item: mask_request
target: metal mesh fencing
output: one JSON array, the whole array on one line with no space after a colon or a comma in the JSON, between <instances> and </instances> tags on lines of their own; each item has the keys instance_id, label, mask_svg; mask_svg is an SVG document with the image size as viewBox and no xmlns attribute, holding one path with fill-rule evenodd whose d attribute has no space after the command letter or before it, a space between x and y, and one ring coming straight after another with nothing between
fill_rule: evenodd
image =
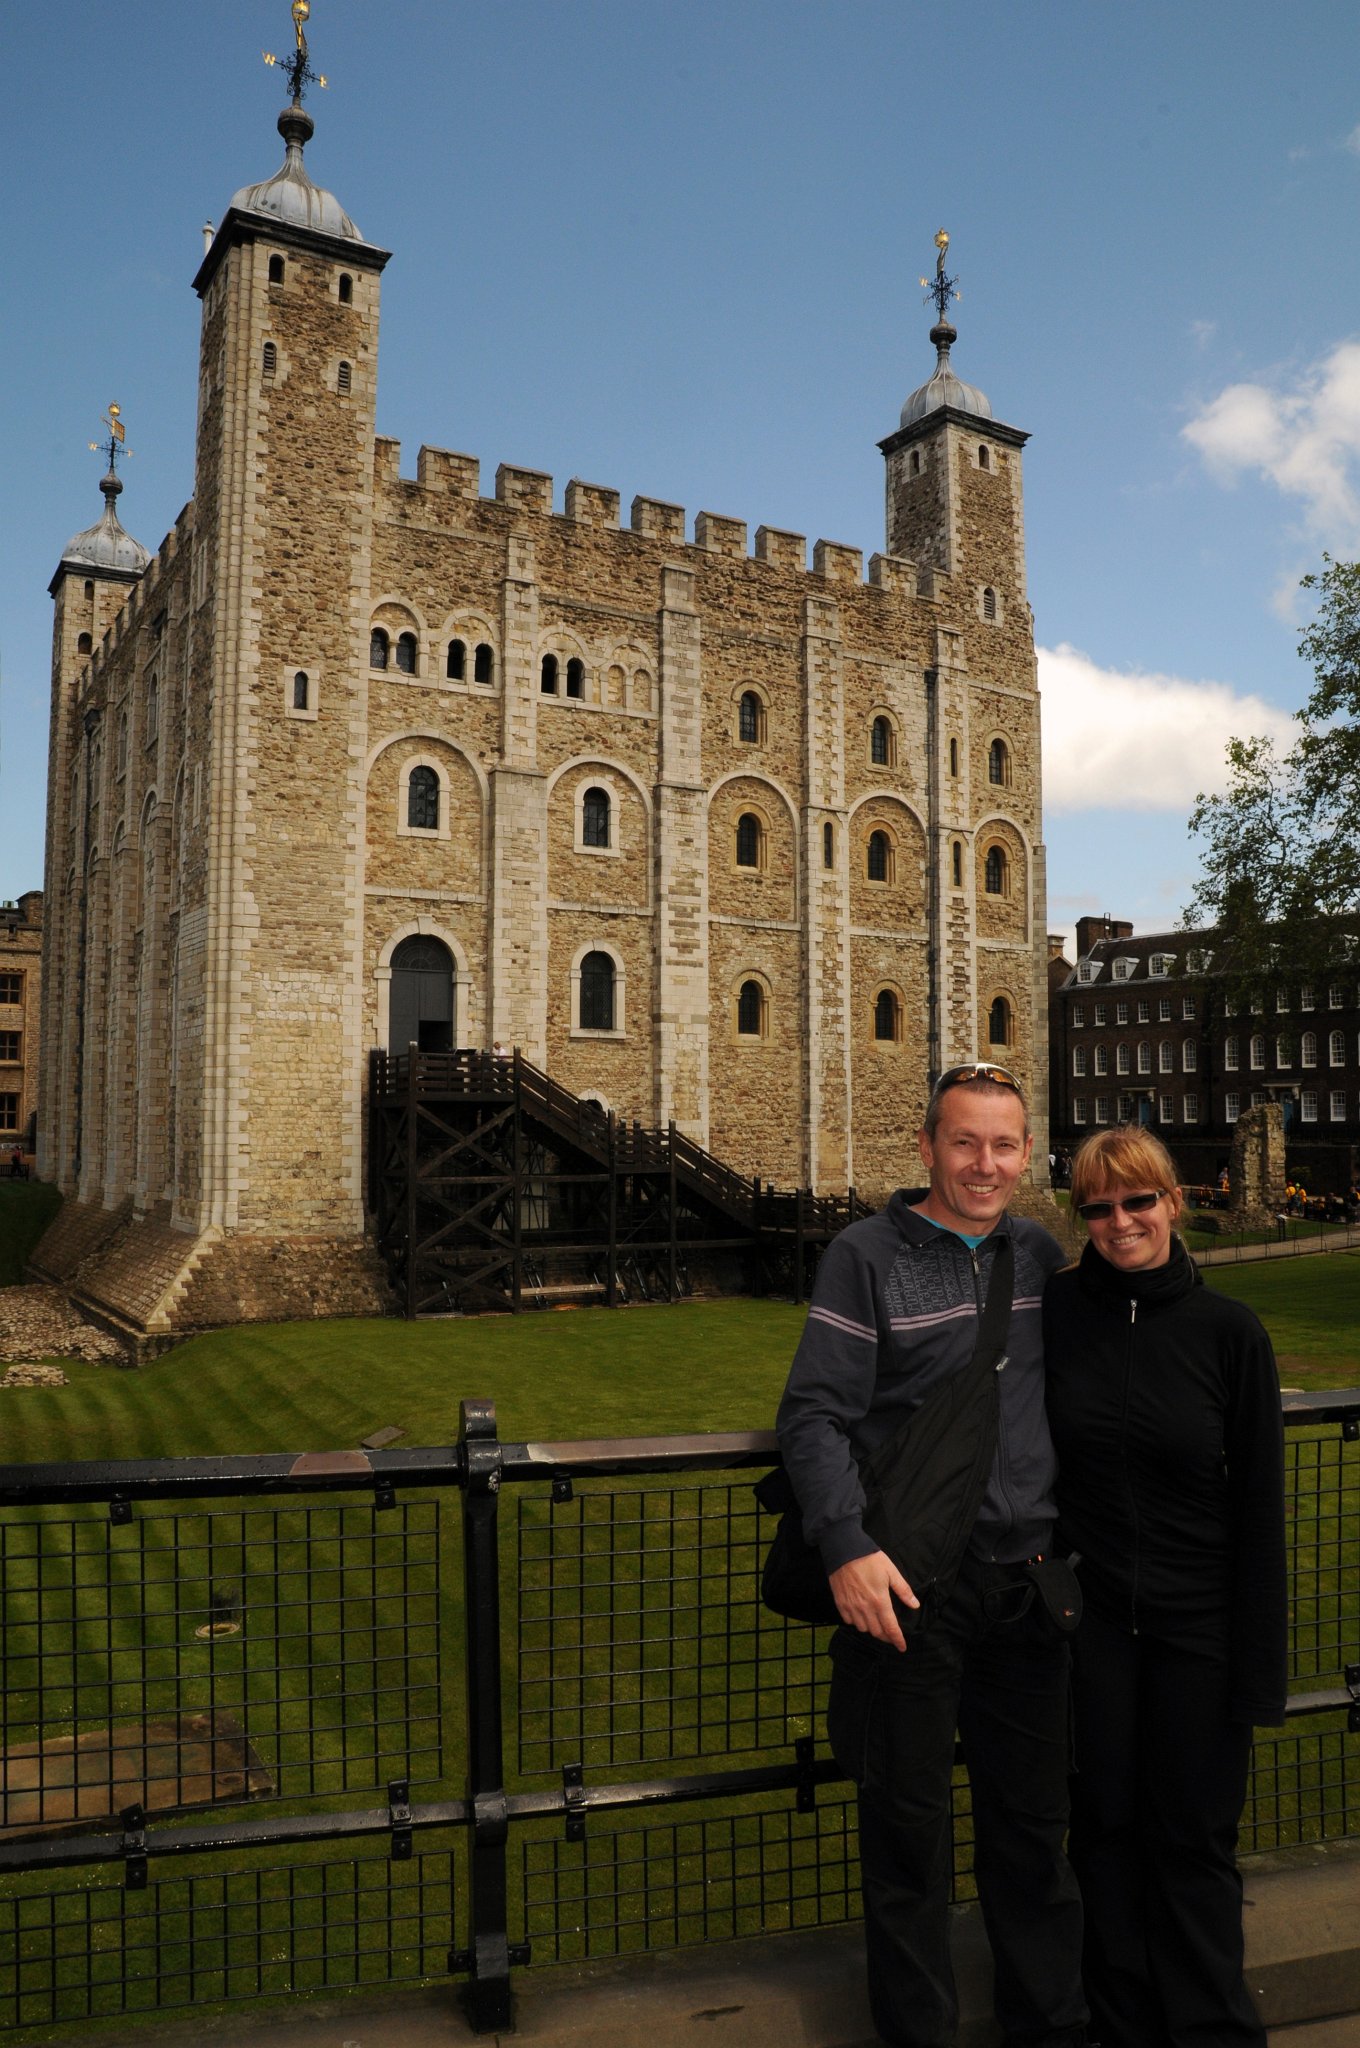
<instances>
[{"instance_id":1,"label":"metal mesh fencing","mask_svg":"<svg viewBox=\"0 0 1360 2048\"><path fill-rule=\"evenodd\" d=\"M1334 1426L1327 1429L1288 1429L1285 1438L1291 1628L1290 1671L1292 1681L1340 1683L1345 1667L1360 1660L1360 1441L1348 1439Z\"/></svg>"}]
</instances>

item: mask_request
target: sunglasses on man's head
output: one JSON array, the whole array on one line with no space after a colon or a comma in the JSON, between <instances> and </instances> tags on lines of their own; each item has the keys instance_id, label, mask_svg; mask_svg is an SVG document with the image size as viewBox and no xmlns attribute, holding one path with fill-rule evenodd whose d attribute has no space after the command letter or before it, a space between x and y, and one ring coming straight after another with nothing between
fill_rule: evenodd
<instances>
[{"instance_id":1,"label":"sunglasses on man's head","mask_svg":"<svg viewBox=\"0 0 1360 2048\"><path fill-rule=\"evenodd\" d=\"M949 1089L973 1081L988 1081L1012 1088L1018 1093L1022 1093L1020 1083L1013 1074L1001 1066L984 1062L974 1062L949 1069L942 1073L934 1086L933 1095L938 1096Z\"/></svg>"},{"instance_id":2,"label":"sunglasses on man's head","mask_svg":"<svg viewBox=\"0 0 1360 2048\"><path fill-rule=\"evenodd\" d=\"M1126 1197L1117 1203L1110 1200L1095 1200L1077 1205L1077 1213L1086 1222L1109 1219L1117 1206L1128 1214L1140 1214L1152 1209L1167 1191L1159 1190Z\"/></svg>"}]
</instances>

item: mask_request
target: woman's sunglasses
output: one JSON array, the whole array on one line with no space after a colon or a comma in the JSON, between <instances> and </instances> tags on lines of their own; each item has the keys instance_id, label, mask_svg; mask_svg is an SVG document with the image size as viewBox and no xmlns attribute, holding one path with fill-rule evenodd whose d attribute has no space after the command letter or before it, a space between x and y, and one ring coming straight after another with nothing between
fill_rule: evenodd
<instances>
[{"instance_id":1,"label":"woman's sunglasses","mask_svg":"<svg viewBox=\"0 0 1360 2048\"><path fill-rule=\"evenodd\" d=\"M1132 1195L1116 1203L1110 1200L1095 1200L1078 1205L1077 1213L1086 1222L1109 1219L1117 1206L1128 1214L1140 1214L1152 1209L1168 1191L1158 1190L1154 1192Z\"/></svg>"}]
</instances>

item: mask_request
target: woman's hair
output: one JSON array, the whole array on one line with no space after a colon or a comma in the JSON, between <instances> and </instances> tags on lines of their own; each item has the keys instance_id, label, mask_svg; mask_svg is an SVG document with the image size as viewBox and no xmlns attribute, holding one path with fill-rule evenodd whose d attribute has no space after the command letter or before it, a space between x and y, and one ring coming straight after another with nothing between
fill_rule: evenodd
<instances>
[{"instance_id":1,"label":"woman's hair","mask_svg":"<svg viewBox=\"0 0 1360 2048\"><path fill-rule=\"evenodd\" d=\"M1069 1197L1073 1211L1116 1185L1128 1189L1161 1188L1173 1193L1179 1185L1175 1164L1163 1143L1146 1128L1124 1125L1096 1132L1082 1142L1073 1159Z\"/></svg>"}]
</instances>

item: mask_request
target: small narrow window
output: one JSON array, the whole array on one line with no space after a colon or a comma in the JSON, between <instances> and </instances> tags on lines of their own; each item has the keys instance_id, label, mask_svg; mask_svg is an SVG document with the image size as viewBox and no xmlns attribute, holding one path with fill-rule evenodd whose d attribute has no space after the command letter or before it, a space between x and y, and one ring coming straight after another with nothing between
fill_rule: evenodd
<instances>
[{"instance_id":1,"label":"small narrow window","mask_svg":"<svg viewBox=\"0 0 1360 2048\"><path fill-rule=\"evenodd\" d=\"M763 832L760 820L754 813L746 812L739 817L736 830L736 864L746 868L757 869L760 865Z\"/></svg>"},{"instance_id":2,"label":"small narrow window","mask_svg":"<svg viewBox=\"0 0 1360 2048\"><path fill-rule=\"evenodd\" d=\"M752 978L742 982L738 999L737 1030L741 1036L759 1036L763 1034L765 1005L764 992L760 983Z\"/></svg>"},{"instance_id":3,"label":"small narrow window","mask_svg":"<svg viewBox=\"0 0 1360 2048\"><path fill-rule=\"evenodd\" d=\"M309 707L309 679L306 672L298 671L293 676L293 709L306 711Z\"/></svg>"},{"instance_id":4,"label":"small narrow window","mask_svg":"<svg viewBox=\"0 0 1360 2048\"><path fill-rule=\"evenodd\" d=\"M84 597L88 600L92 600L94 596L94 585L93 580L87 579L84 583Z\"/></svg>"},{"instance_id":5,"label":"small narrow window","mask_svg":"<svg viewBox=\"0 0 1360 2048\"><path fill-rule=\"evenodd\" d=\"M997 602L995 589L989 586L984 588L982 595L982 604L983 616L986 621L995 621L997 616Z\"/></svg>"},{"instance_id":6,"label":"small narrow window","mask_svg":"<svg viewBox=\"0 0 1360 2048\"><path fill-rule=\"evenodd\" d=\"M145 732L145 745L149 747L157 742L159 730L159 692L157 679L153 674L149 683L146 701Z\"/></svg>"},{"instance_id":7,"label":"small narrow window","mask_svg":"<svg viewBox=\"0 0 1360 2048\"><path fill-rule=\"evenodd\" d=\"M414 634L407 632L399 636L396 645L395 665L399 672L414 676L417 672L417 642Z\"/></svg>"},{"instance_id":8,"label":"small narrow window","mask_svg":"<svg viewBox=\"0 0 1360 2048\"><path fill-rule=\"evenodd\" d=\"M418 830L437 830L439 826L439 780L436 771L428 765L418 765L411 770L408 787L407 823L410 828Z\"/></svg>"},{"instance_id":9,"label":"small narrow window","mask_svg":"<svg viewBox=\"0 0 1360 2048\"><path fill-rule=\"evenodd\" d=\"M573 657L567 661L566 676L566 694L568 698L581 699L584 693L585 669L583 661L579 658Z\"/></svg>"},{"instance_id":10,"label":"small narrow window","mask_svg":"<svg viewBox=\"0 0 1360 2048\"><path fill-rule=\"evenodd\" d=\"M280 255L274 254L269 257L268 266L268 280L270 284L280 284L284 282L285 271L284 258Z\"/></svg>"},{"instance_id":11,"label":"small narrow window","mask_svg":"<svg viewBox=\"0 0 1360 2048\"><path fill-rule=\"evenodd\" d=\"M494 682L494 657L492 648L487 643L479 643L475 650L474 661L474 679L477 683L490 684Z\"/></svg>"},{"instance_id":12,"label":"small narrow window","mask_svg":"<svg viewBox=\"0 0 1360 2048\"><path fill-rule=\"evenodd\" d=\"M540 687L543 694L556 694L558 689L559 670L558 659L555 654L548 653L542 657Z\"/></svg>"},{"instance_id":13,"label":"small narrow window","mask_svg":"<svg viewBox=\"0 0 1360 2048\"><path fill-rule=\"evenodd\" d=\"M874 1038L880 1042L894 1042L900 1037L900 1008L896 995L890 989L883 989L876 995L874 1007Z\"/></svg>"},{"instance_id":14,"label":"small narrow window","mask_svg":"<svg viewBox=\"0 0 1360 2048\"><path fill-rule=\"evenodd\" d=\"M342 273L339 278L338 285L338 294L339 302L347 305L353 302L353 279L348 273Z\"/></svg>"},{"instance_id":15,"label":"small narrow window","mask_svg":"<svg viewBox=\"0 0 1360 2048\"><path fill-rule=\"evenodd\" d=\"M275 342L267 341L263 344L262 357L262 374L265 381L272 381L276 375L277 365L277 348Z\"/></svg>"},{"instance_id":16,"label":"small narrow window","mask_svg":"<svg viewBox=\"0 0 1360 2048\"><path fill-rule=\"evenodd\" d=\"M446 677L452 680L464 680L466 667L466 646L462 639L454 639L447 644Z\"/></svg>"},{"instance_id":17,"label":"small narrow window","mask_svg":"<svg viewBox=\"0 0 1360 2048\"><path fill-rule=\"evenodd\" d=\"M834 829L831 821L826 821L823 827L823 860L824 868L828 870L834 868Z\"/></svg>"},{"instance_id":18,"label":"small narrow window","mask_svg":"<svg viewBox=\"0 0 1360 2048\"><path fill-rule=\"evenodd\" d=\"M380 627L376 627L371 630L370 645L370 669L386 670L388 666L390 644L388 634Z\"/></svg>"},{"instance_id":19,"label":"small narrow window","mask_svg":"<svg viewBox=\"0 0 1360 2048\"><path fill-rule=\"evenodd\" d=\"M86 632L80 634L78 638L78 654L87 655L92 652L92 637L90 633Z\"/></svg>"},{"instance_id":20,"label":"small narrow window","mask_svg":"<svg viewBox=\"0 0 1360 2048\"><path fill-rule=\"evenodd\" d=\"M756 692L748 690L740 697L738 733L740 742L748 744L757 744L761 736L761 702Z\"/></svg>"},{"instance_id":21,"label":"small narrow window","mask_svg":"<svg viewBox=\"0 0 1360 2048\"><path fill-rule=\"evenodd\" d=\"M585 955L580 968L580 1028L584 1030L614 1030L615 967L611 956L598 950Z\"/></svg>"},{"instance_id":22,"label":"small narrow window","mask_svg":"<svg viewBox=\"0 0 1360 2048\"><path fill-rule=\"evenodd\" d=\"M917 476L921 474L921 456L919 450L913 450L911 455L910 466L910 475Z\"/></svg>"},{"instance_id":23,"label":"small narrow window","mask_svg":"<svg viewBox=\"0 0 1360 2048\"><path fill-rule=\"evenodd\" d=\"M609 793L601 787L591 787L585 791L582 804L582 841L585 846L595 848L608 848L610 843L611 805Z\"/></svg>"},{"instance_id":24,"label":"small narrow window","mask_svg":"<svg viewBox=\"0 0 1360 2048\"><path fill-rule=\"evenodd\" d=\"M992 895L1004 895L1006 886L1006 863L1004 851L1000 846L994 845L988 848L985 858L984 881L985 892Z\"/></svg>"},{"instance_id":25,"label":"small narrow window","mask_svg":"<svg viewBox=\"0 0 1360 2048\"><path fill-rule=\"evenodd\" d=\"M980 445L978 449L978 465L980 469L987 471L990 467L990 451L986 445Z\"/></svg>"},{"instance_id":26,"label":"small narrow window","mask_svg":"<svg viewBox=\"0 0 1360 2048\"><path fill-rule=\"evenodd\" d=\"M1005 743L1001 738L994 738L990 745L988 755L988 775L990 783L997 786L1008 786L1010 779L1009 753Z\"/></svg>"},{"instance_id":27,"label":"small narrow window","mask_svg":"<svg viewBox=\"0 0 1360 2048\"><path fill-rule=\"evenodd\" d=\"M963 885L962 862L962 842L955 840L952 846L952 886L959 889Z\"/></svg>"},{"instance_id":28,"label":"small narrow window","mask_svg":"<svg viewBox=\"0 0 1360 2048\"><path fill-rule=\"evenodd\" d=\"M998 996L992 1001L989 1011L988 1036L992 1046L1008 1046L1011 1042L1011 1006L1004 996Z\"/></svg>"},{"instance_id":29,"label":"small narrow window","mask_svg":"<svg viewBox=\"0 0 1360 2048\"><path fill-rule=\"evenodd\" d=\"M128 737L128 717L125 710L120 715L118 724L115 756L116 772L119 776L125 774L127 765Z\"/></svg>"},{"instance_id":30,"label":"small narrow window","mask_svg":"<svg viewBox=\"0 0 1360 2048\"><path fill-rule=\"evenodd\" d=\"M351 391L351 363L343 359L338 365L337 376L337 392L342 395L348 395Z\"/></svg>"},{"instance_id":31,"label":"small narrow window","mask_svg":"<svg viewBox=\"0 0 1360 2048\"><path fill-rule=\"evenodd\" d=\"M870 750L871 762L875 765L891 766L893 759L893 731L889 718L881 715L874 718L871 729L871 745Z\"/></svg>"},{"instance_id":32,"label":"small narrow window","mask_svg":"<svg viewBox=\"0 0 1360 2048\"><path fill-rule=\"evenodd\" d=\"M952 778L957 778L959 773L958 739L951 737L949 744L949 773Z\"/></svg>"},{"instance_id":33,"label":"small narrow window","mask_svg":"<svg viewBox=\"0 0 1360 2048\"><path fill-rule=\"evenodd\" d=\"M874 830L868 837L866 875L870 881L886 882L890 879L891 846L888 834L882 830Z\"/></svg>"}]
</instances>

